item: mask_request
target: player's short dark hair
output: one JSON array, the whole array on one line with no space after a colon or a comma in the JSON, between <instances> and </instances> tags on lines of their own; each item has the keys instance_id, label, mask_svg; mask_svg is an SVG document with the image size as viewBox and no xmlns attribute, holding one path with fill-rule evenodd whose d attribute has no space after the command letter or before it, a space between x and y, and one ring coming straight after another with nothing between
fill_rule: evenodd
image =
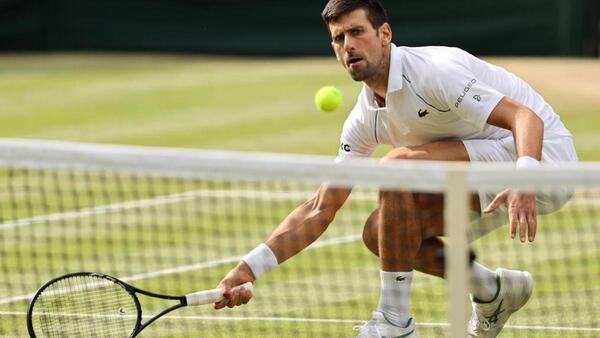
<instances>
[{"instance_id":1,"label":"player's short dark hair","mask_svg":"<svg viewBox=\"0 0 600 338\"><path fill-rule=\"evenodd\" d=\"M359 9L363 9L366 11L367 17L374 29L377 29L384 23L388 21L386 12L381 3L377 0L329 0L326 5L321 14L322 18L326 24L336 21L342 16Z\"/></svg>"}]
</instances>

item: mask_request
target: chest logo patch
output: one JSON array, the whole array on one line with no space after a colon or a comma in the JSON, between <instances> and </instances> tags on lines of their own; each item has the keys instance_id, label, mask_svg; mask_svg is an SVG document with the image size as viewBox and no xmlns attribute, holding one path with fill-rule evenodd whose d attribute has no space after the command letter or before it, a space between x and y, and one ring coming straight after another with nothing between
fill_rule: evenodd
<instances>
[{"instance_id":1,"label":"chest logo patch","mask_svg":"<svg viewBox=\"0 0 600 338\"><path fill-rule=\"evenodd\" d=\"M418 114L419 117L422 118L428 115L429 113L429 111L427 109L423 110L419 109Z\"/></svg>"}]
</instances>

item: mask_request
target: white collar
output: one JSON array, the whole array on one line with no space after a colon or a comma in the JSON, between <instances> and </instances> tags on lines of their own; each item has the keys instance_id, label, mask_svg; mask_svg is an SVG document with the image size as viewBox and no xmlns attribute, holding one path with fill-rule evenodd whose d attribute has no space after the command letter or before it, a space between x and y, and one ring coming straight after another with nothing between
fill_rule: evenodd
<instances>
[{"instance_id":1,"label":"white collar","mask_svg":"<svg viewBox=\"0 0 600 338\"><path fill-rule=\"evenodd\" d=\"M395 91L401 90L403 85L402 70L402 50L394 44L392 42L391 46L390 57L390 64L388 80L387 91L388 94Z\"/></svg>"},{"instance_id":2,"label":"white collar","mask_svg":"<svg viewBox=\"0 0 600 338\"><path fill-rule=\"evenodd\" d=\"M401 48L392 43L390 51L390 65L389 69L387 91L386 96L393 92L397 91L402 89L403 85L402 70L402 58L403 56ZM369 105L373 105L372 108L375 109L382 109L377 107L372 103L374 99L374 91L365 84L364 85L367 94Z\"/></svg>"}]
</instances>

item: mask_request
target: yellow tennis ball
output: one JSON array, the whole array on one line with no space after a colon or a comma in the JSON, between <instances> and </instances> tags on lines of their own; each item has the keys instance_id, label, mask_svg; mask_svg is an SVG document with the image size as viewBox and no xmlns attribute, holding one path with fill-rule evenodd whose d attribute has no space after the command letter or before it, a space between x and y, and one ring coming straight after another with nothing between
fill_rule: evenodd
<instances>
[{"instance_id":1,"label":"yellow tennis ball","mask_svg":"<svg viewBox=\"0 0 600 338\"><path fill-rule=\"evenodd\" d=\"M342 100L342 94L340 90L334 86L324 86L318 90L315 96L315 103L317 108L322 111L327 112L332 112L338 108Z\"/></svg>"}]
</instances>

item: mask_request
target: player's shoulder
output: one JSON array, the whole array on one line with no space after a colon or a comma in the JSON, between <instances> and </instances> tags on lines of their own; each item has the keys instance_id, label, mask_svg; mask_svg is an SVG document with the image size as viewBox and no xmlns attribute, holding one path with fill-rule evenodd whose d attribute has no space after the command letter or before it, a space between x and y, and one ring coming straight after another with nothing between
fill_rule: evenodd
<instances>
[{"instance_id":1,"label":"player's shoulder","mask_svg":"<svg viewBox=\"0 0 600 338\"><path fill-rule=\"evenodd\" d=\"M473 56L460 48L441 46L429 46L425 47L398 47L397 53L401 54L403 59L402 66L403 77L410 83L412 87L423 95L428 95L434 91L445 88L448 84L455 82L457 78L461 78L471 72L471 65Z\"/></svg>"},{"instance_id":2,"label":"player's shoulder","mask_svg":"<svg viewBox=\"0 0 600 338\"><path fill-rule=\"evenodd\" d=\"M457 47L439 46L409 47L398 47L398 52L402 54L403 58L403 69L407 76L411 76L416 79L420 79L425 81L445 76L450 76L456 72L468 68L470 59L474 57L467 52Z\"/></svg>"},{"instance_id":3,"label":"player's shoulder","mask_svg":"<svg viewBox=\"0 0 600 338\"><path fill-rule=\"evenodd\" d=\"M442 65L451 60L456 60L460 61L471 54L460 48L447 46L429 46L415 47L399 46L395 49L403 54L406 63L422 63L436 65Z\"/></svg>"}]
</instances>

